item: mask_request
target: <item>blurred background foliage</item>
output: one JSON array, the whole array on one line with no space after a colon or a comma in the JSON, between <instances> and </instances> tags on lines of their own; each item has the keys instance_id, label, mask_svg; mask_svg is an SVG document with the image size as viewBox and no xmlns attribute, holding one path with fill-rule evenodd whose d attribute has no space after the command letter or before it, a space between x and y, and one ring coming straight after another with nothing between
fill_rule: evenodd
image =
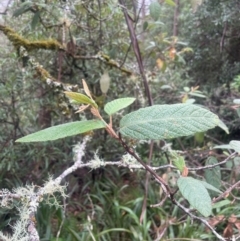
<instances>
[{"instance_id":1,"label":"blurred background foliage","mask_svg":"<svg viewBox=\"0 0 240 241\"><path fill-rule=\"evenodd\" d=\"M3 9L0 26L8 26L29 41L56 39L66 50L53 50L33 49L25 59L0 30L0 188L12 188L29 183L42 184L49 174L57 176L73 163L73 147L83 138L79 136L53 142L30 144L15 144L15 140L20 137L47 127L79 119L89 118L90 114L74 114L75 110L61 93L61 89L51 85L37 73L28 60L32 57L59 82L81 88L81 78L86 80L99 106L103 107L106 102L121 97L137 97L136 103L123 112L118 113L113 120L117 130L119 120L123 115L140 107L147 106L147 100L124 17L121 8L127 8L135 30L149 87L155 104L167 104L185 102L201 104L217 114L231 130L229 136L219 129L189 137L173 140L169 143L155 142L151 165L168 164L165 154L166 147L181 150L189 166L203 166L210 155L214 155L219 161L226 157L224 153L208 151L216 144L226 143L230 140L239 138L239 106L233 104L234 99L239 99L240 77L240 21L239 16L240 4L238 0L217 0L213 1L201 0L175 0L143 1L127 0L124 7L115 0L106 1L50 0L31 1L13 0ZM214 240L212 234L203 226L193 222L171 203L167 202L162 206L151 208L150 204L156 204L161 200L162 192L152 179L149 184L146 212L140 221L144 197L144 185L145 175L143 171L132 171L120 168L108 167L100 170L79 169L67 178L69 199L63 201L64 209L55 209L43 203L39 209L37 216L38 229L42 240L168 240L188 238L198 240ZM96 150L105 161L117 161L125 152L110 138L105 131L95 131L84 158L86 162L92 158ZM239 160L221 168L224 178L221 184L224 190L239 177ZM215 214L224 215L224 224L219 225L215 219L215 225L219 232L224 232L228 226L230 215L239 212L239 208L234 202L230 205L217 208ZM17 219L14 210L1 210L0 221L0 229L10 233L9 225ZM175 187L177 175L171 170L162 169L159 173ZM137 149L143 160L148 161L149 143L137 143ZM103 94L100 87L101 81L107 74L111 81L107 94ZM235 193L233 199L239 199L239 194ZM196 173L201 176L205 173Z\"/></svg>"}]
</instances>

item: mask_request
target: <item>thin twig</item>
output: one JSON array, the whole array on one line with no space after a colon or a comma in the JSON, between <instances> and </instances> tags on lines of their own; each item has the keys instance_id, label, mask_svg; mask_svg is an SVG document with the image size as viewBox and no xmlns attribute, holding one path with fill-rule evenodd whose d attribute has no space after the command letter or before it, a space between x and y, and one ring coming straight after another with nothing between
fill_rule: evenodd
<instances>
[{"instance_id":1,"label":"thin twig","mask_svg":"<svg viewBox=\"0 0 240 241\"><path fill-rule=\"evenodd\" d=\"M193 219L199 220L202 223L209 228L216 237L220 240L225 241L225 237L224 239L220 234L218 234L212 226L203 218L196 216L190 212L190 210L181 205L181 204L174 199L173 201L175 205L176 205L181 209Z\"/></svg>"},{"instance_id":2,"label":"thin twig","mask_svg":"<svg viewBox=\"0 0 240 241\"><path fill-rule=\"evenodd\" d=\"M142 209L140 217L140 223L142 223L142 221L143 221L146 210L147 203L148 191L149 183L150 173L148 172L147 171L145 177L144 194L144 198L142 206ZM147 160L147 164L149 167L152 159L154 143L155 142L151 141L150 145L148 161Z\"/></svg>"},{"instance_id":3,"label":"thin twig","mask_svg":"<svg viewBox=\"0 0 240 241\"><path fill-rule=\"evenodd\" d=\"M240 180L234 184L226 190L220 195L216 198L213 199L212 203L218 202L220 200L224 198L235 188L239 185L240 185Z\"/></svg>"},{"instance_id":4,"label":"thin twig","mask_svg":"<svg viewBox=\"0 0 240 241\"><path fill-rule=\"evenodd\" d=\"M233 153L224 160L220 162L215 164L209 165L202 167L192 168L188 168L189 171L196 171L201 170L215 168L213 167L219 166L226 163L228 161L236 155L237 155L237 152L235 152Z\"/></svg>"},{"instance_id":5,"label":"thin twig","mask_svg":"<svg viewBox=\"0 0 240 241\"><path fill-rule=\"evenodd\" d=\"M153 177L154 175L155 180L160 184L164 191L167 196L171 196L172 194L172 192L169 186L165 181L164 179L157 175L157 173L145 163L141 160L132 148L131 148L122 140L121 135L119 132L119 140L124 149L132 156L144 167L146 171L150 172Z\"/></svg>"}]
</instances>

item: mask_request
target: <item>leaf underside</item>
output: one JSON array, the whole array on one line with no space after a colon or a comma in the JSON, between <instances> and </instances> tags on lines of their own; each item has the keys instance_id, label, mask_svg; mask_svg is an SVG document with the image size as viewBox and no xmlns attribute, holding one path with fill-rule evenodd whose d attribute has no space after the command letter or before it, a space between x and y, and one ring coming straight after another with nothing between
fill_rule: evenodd
<instances>
[{"instance_id":1,"label":"leaf underside","mask_svg":"<svg viewBox=\"0 0 240 241\"><path fill-rule=\"evenodd\" d=\"M130 97L128 98L121 98L114 100L110 102L105 105L104 110L108 115L111 115L115 113L124 108L125 108L131 104L135 101L135 98L130 98Z\"/></svg>"},{"instance_id":2,"label":"leaf underside","mask_svg":"<svg viewBox=\"0 0 240 241\"><path fill-rule=\"evenodd\" d=\"M191 177L180 177L177 182L180 192L181 192L185 199L187 199L191 206L200 212L203 216L207 217L212 214L212 212L211 199L208 192L204 186L201 182Z\"/></svg>"},{"instance_id":3,"label":"leaf underside","mask_svg":"<svg viewBox=\"0 0 240 241\"><path fill-rule=\"evenodd\" d=\"M28 135L17 140L15 141L18 142L36 142L49 141L56 140L62 138L69 137L67 136L72 136L90 131L96 129L104 128L105 124L100 120L87 120L85 121L78 121L59 125L48 128L32 134Z\"/></svg>"},{"instance_id":4,"label":"leaf underside","mask_svg":"<svg viewBox=\"0 0 240 241\"><path fill-rule=\"evenodd\" d=\"M120 131L122 135L129 137L133 139L139 139L146 140L150 139L154 140L176 138L176 137L192 135L197 132L202 132L212 128L218 125L219 121L218 116L208 110L195 105L189 104L175 104L171 105L157 105L140 109L125 116L121 119L120 124Z\"/></svg>"}]
</instances>

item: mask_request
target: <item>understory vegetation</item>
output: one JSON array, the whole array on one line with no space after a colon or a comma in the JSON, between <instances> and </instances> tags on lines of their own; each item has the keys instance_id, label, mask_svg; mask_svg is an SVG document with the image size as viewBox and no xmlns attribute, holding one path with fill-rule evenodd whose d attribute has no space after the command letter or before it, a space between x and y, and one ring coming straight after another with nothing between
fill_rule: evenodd
<instances>
[{"instance_id":1,"label":"understory vegetation","mask_svg":"<svg viewBox=\"0 0 240 241\"><path fill-rule=\"evenodd\" d=\"M200 0L125 1L32 0L3 1L0 13L0 240L25 241L29 240L56 241L98 241L219 240L240 240L239 190L240 184L240 118L240 21L239 16L240 4L238 0L218 0L214 1Z\"/></svg>"}]
</instances>

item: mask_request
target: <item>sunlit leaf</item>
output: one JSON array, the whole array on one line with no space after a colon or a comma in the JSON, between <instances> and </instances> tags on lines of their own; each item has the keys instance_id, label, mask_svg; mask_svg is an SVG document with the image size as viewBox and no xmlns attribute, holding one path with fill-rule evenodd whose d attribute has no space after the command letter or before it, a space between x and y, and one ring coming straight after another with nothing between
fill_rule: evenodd
<instances>
[{"instance_id":1,"label":"sunlit leaf","mask_svg":"<svg viewBox=\"0 0 240 241\"><path fill-rule=\"evenodd\" d=\"M185 163L185 161L183 157L182 156L178 156L174 159L173 160L173 165L178 168L178 171L179 169L181 173L183 171L185 166L186 166Z\"/></svg>"},{"instance_id":2,"label":"sunlit leaf","mask_svg":"<svg viewBox=\"0 0 240 241\"><path fill-rule=\"evenodd\" d=\"M114 100L110 102L105 105L104 110L108 115L111 115L115 113L124 108L125 108L130 105L135 101L135 98L120 98L115 100Z\"/></svg>"},{"instance_id":3,"label":"sunlit leaf","mask_svg":"<svg viewBox=\"0 0 240 241\"><path fill-rule=\"evenodd\" d=\"M90 104L92 106L97 108L98 107L94 100L91 99L85 95L75 92L73 92L65 91L64 93L70 98L76 101L81 104Z\"/></svg>"},{"instance_id":4,"label":"sunlit leaf","mask_svg":"<svg viewBox=\"0 0 240 241\"><path fill-rule=\"evenodd\" d=\"M174 1L172 0L165 0L165 4L166 3L171 6L175 7L176 5Z\"/></svg>"}]
</instances>

